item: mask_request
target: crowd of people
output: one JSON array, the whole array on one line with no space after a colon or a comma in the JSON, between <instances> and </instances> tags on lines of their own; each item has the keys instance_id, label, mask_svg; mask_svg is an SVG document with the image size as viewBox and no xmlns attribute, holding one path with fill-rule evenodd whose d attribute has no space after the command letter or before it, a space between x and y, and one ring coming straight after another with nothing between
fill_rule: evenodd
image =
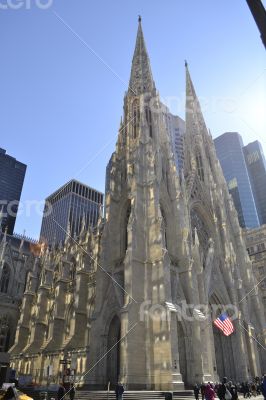
<instances>
[{"instance_id":1,"label":"crowd of people","mask_svg":"<svg viewBox=\"0 0 266 400\"><path fill-rule=\"evenodd\" d=\"M194 388L194 392L195 400L214 400L216 397L220 400L238 400L238 395L242 394L244 398L249 398L253 396L263 395L265 400L266 400L266 375L262 378L257 377L251 382L233 383L232 381L228 381L226 377L224 377L221 383L214 383L209 382L206 384L202 384L200 385L196 384Z\"/></svg>"}]
</instances>

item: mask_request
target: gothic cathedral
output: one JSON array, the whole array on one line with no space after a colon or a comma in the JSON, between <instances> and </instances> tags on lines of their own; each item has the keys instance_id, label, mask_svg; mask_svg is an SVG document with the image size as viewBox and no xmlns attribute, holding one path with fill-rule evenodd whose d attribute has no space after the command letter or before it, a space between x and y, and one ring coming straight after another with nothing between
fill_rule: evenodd
<instances>
[{"instance_id":1,"label":"gothic cathedral","mask_svg":"<svg viewBox=\"0 0 266 400\"><path fill-rule=\"evenodd\" d=\"M140 19L129 85L124 100L124 109L115 151L110 162L110 182L105 205L105 215L100 217L96 230L88 231L84 228L78 239L69 238L57 248L45 249L35 260L34 267L28 277L14 346L10 349L12 365L20 374L29 375L35 381L41 383L59 382L62 377L64 366L60 360L65 360L75 372L75 379L80 385L101 389L120 380L130 389L175 390L190 386L196 382L220 380L224 375L237 381L247 380L265 371L265 323L263 309L235 209L217 157L211 135L207 130L187 65L186 70L186 131L184 137L184 167L178 175L172 147L166 127L165 110L154 83ZM212 324L213 318L227 309L229 304L235 332L227 337ZM197 317L194 312L203 305L212 314L206 319Z\"/></svg>"}]
</instances>

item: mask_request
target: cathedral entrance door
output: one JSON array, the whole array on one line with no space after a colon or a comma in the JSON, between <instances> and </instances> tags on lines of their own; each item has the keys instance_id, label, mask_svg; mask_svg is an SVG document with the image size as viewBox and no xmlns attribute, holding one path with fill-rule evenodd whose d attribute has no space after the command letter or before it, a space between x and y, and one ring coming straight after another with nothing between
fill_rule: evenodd
<instances>
[{"instance_id":1,"label":"cathedral entrance door","mask_svg":"<svg viewBox=\"0 0 266 400\"><path fill-rule=\"evenodd\" d=\"M119 344L120 337L120 333L121 327L120 320L116 315L112 320L109 328L107 344L108 357L107 360L107 381L110 382L111 388L114 388L119 379L120 369L120 342Z\"/></svg>"},{"instance_id":2,"label":"cathedral entrance door","mask_svg":"<svg viewBox=\"0 0 266 400\"><path fill-rule=\"evenodd\" d=\"M218 377L219 375L220 381L221 381L224 376L226 376L225 372L223 356L223 350L221 338L221 334L220 333L217 329L213 328L214 343L215 351L216 364L217 372Z\"/></svg>"},{"instance_id":3,"label":"cathedral entrance door","mask_svg":"<svg viewBox=\"0 0 266 400\"><path fill-rule=\"evenodd\" d=\"M234 363L232 343L232 338L223 335L223 333L219 331L216 327L213 327L214 338L215 352L216 361L217 369L217 373L221 381L224 376L231 380L235 380L236 376Z\"/></svg>"},{"instance_id":4,"label":"cathedral entrance door","mask_svg":"<svg viewBox=\"0 0 266 400\"><path fill-rule=\"evenodd\" d=\"M186 348L186 344L184 332L183 328L180 322L177 322L178 345L179 358L179 362L180 372L182 376L183 382L186 383L187 381L187 367Z\"/></svg>"}]
</instances>

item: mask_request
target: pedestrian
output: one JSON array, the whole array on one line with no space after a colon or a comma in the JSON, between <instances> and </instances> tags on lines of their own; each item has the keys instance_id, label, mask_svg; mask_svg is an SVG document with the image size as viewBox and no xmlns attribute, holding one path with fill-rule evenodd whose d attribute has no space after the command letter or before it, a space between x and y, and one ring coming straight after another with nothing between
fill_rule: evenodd
<instances>
[{"instance_id":1,"label":"pedestrian","mask_svg":"<svg viewBox=\"0 0 266 400\"><path fill-rule=\"evenodd\" d=\"M205 388L205 396L206 400L214 400L215 398L215 392L209 383L208 383Z\"/></svg>"},{"instance_id":2,"label":"pedestrian","mask_svg":"<svg viewBox=\"0 0 266 400\"><path fill-rule=\"evenodd\" d=\"M64 398L65 394L65 389L63 385L61 384L60 383L57 394L57 399L60 400Z\"/></svg>"},{"instance_id":3,"label":"pedestrian","mask_svg":"<svg viewBox=\"0 0 266 400\"><path fill-rule=\"evenodd\" d=\"M199 384L195 384L194 388L193 391L194 389L194 394L195 400L199 400L199 395L200 389L198 385Z\"/></svg>"},{"instance_id":4,"label":"pedestrian","mask_svg":"<svg viewBox=\"0 0 266 400\"><path fill-rule=\"evenodd\" d=\"M70 390L69 389L69 394L70 400L74 400L75 396L75 391L76 391L75 387L73 383L71 383Z\"/></svg>"},{"instance_id":5,"label":"pedestrian","mask_svg":"<svg viewBox=\"0 0 266 400\"><path fill-rule=\"evenodd\" d=\"M16 396L14 392L14 390L12 386L9 386L3 397L3 400L16 400Z\"/></svg>"},{"instance_id":6,"label":"pedestrian","mask_svg":"<svg viewBox=\"0 0 266 400\"><path fill-rule=\"evenodd\" d=\"M123 400L124 387L123 386L121 382L118 382L116 386L115 392L116 396L116 400Z\"/></svg>"},{"instance_id":7,"label":"pedestrian","mask_svg":"<svg viewBox=\"0 0 266 400\"><path fill-rule=\"evenodd\" d=\"M235 385L231 382L228 389L229 389L230 392L232 397L232 400L238 400L238 396L237 385Z\"/></svg>"},{"instance_id":8,"label":"pedestrian","mask_svg":"<svg viewBox=\"0 0 266 400\"><path fill-rule=\"evenodd\" d=\"M200 387L200 389L202 400L206 399L205 398L205 385L203 382Z\"/></svg>"},{"instance_id":9,"label":"pedestrian","mask_svg":"<svg viewBox=\"0 0 266 400\"><path fill-rule=\"evenodd\" d=\"M254 381L252 384L251 382L251 395L255 397L257 392L256 390L256 386Z\"/></svg>"},{"instance_id":10,"label":"pedestrian","mask_svg":"<svg viewBox=\"0 0 266 400\"><path fill-rule=\"evenodd\" d=\"M266 400L266 376L265 374L261 385L261 392L264 397L265 400Z\"/></svg>"},{"instance_id":11,"label":"pedestrian","mask_svg":"<svg viewBox=\"0 0 266 400\"><path fill-rule=\"evenodd\" d=\"M231 395L227 387L227 379L225 376L222 380L222 382L219 386L217 392L217 394L220 400L231 400Z\"/></svg>"}]
</instances>

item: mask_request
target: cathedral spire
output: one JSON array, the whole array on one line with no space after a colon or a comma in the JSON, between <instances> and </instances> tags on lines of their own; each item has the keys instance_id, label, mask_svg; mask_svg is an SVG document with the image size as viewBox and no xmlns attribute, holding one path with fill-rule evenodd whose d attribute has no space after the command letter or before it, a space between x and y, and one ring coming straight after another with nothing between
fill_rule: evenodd
<instances>
[{"instance_id":1,"label":"cathedral spire","mask_svg":"<svg viewBox=\"0 0 266 400\"><path fill-rule=\"evenodd\" d=\"M209 137L208 131L204 120L200 105L190 74L187 61L185 61L186 79L186 122L185 145L185 151L184 174L185 178L189 177L189 186L191 191L192 189L194 178L198 172L200 179L204 181L204 172L205 146L206 138Z\"/></svg>"},{"instance_id":2,"label":"cathedral spire","mask_svg":"<svg viewBox=\"0 0 266 400\"><path fill-rule=\"evenodd\" d=\"M155 85L153 79L151 69L150 62L146 47L143 33L142 28L141 20L141 16L139 16L138 21L138 29L136 42L134 54L132 62L131 74L130 78L129 87L129 91L134 95L138 95L142 94L146 92L151 92L155 89Z\"/></svg>"},{"instance_id":3,"label":"cathedral spire","mask_svg":"<svg viewBox=\"0 0 266 400\"><path fill-rule=\"evenodd\" d=\"M206 131L207 131L206 125L203 116L200 105L190 74L187 61L185 61L186 77L186 123L187 127L186 132L192 135L198 135Z\"/></svg>"}]
</instances>

